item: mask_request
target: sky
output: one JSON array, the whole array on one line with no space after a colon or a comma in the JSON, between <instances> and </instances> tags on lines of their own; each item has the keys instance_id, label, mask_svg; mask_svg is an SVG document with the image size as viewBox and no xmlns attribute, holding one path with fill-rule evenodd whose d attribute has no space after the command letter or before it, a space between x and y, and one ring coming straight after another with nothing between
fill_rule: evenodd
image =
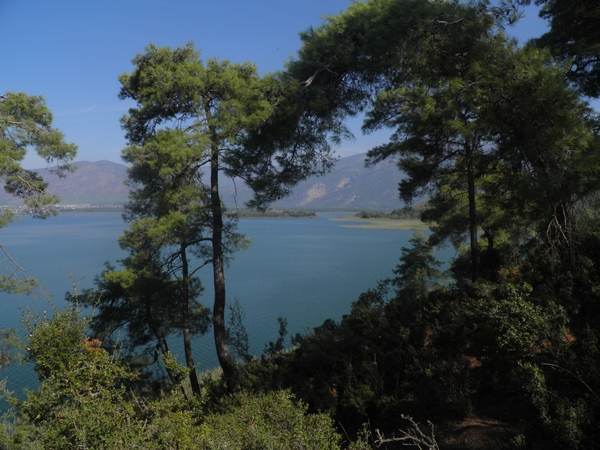
<instances>
[{"instance_id":1,"label":"sky","mask_svg":"<svg viewBox=\"0 0 600 450\"><path fill-rule=\"evenodd\" d=\"M134 104L118 99L120 74L132 71L131 59L149 44L174 48L192 41L204 60L215 57L233 62L253 61L261 74L282 69L286 61L294 57L301 44L298 33L321 24L325 16L338 14L349 6L349 0L55 0L0 0L0 95L9 91L43 96L54 117L53 125L64 133L67 141L76 143L79 147L77 161L94 161L107 160L121 163L120 152L127 144L118 119ZM335 151L342 157L364 152L386 140L390 133L385 131L362 137L359 117L349 124L357 139L340 144ZM537 8L533 6L525 9L525 17L506 31L522 42L540 35L546 30L546 23L537 17ZM45 167L45 162L29 152L22 166L27 169Z\"/></svg>"}]
</instances>

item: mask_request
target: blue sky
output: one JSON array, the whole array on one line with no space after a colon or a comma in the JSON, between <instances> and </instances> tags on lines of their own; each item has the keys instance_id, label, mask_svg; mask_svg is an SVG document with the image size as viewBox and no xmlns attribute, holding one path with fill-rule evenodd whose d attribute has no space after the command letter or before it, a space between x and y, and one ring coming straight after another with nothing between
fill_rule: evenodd
<instances>
[{"instance_id":1,"label":"blue sky","mask_svg":"<svg viewBox=\"0 0 600 450\"><path fill-rule=\"evenodd\" d=\"M105 160L120 162L120 153L126 142L118 121L131 104L118 99L119 86L118 75L132 70L131 59L151 42L159 46L177 47L191 41L202 51L202 59L216 57L234 62L251 61L264 73L283 68L284 62L295 55L300 46L299 32L320 24L324 16L337 13L347 8L350 0L118 0L0 0L0 94L11 91L43 96L54 115L54 125L66 135L66 140L79 146L78 160L96 161ZM357 139L343 144L336 149L340 157L361 153L385 140L387 135L384 131L367 137L360 135L360 120L356 119L351 125ZM544 32L546 24L537 17L537 7L526 8L524 20L506 31L523 42ZM43 168L45 162L29 154L24 163L25 168Z\"/></svg>"}]
</instances>

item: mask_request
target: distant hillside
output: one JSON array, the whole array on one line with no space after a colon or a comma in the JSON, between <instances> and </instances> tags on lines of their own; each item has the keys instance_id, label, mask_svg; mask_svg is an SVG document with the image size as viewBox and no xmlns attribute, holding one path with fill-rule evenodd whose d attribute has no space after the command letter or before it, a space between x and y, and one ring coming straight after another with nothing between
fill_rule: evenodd
<instances>
[{"instance_id":1,"label":"distant hillside","mask_svg":"<svg viewBox=\"0 0 600 450\"><path fill-rule=\"evenodd\" d=\"M334 171L324 176L312 178L300 183L289 197L273 205L279 208L287 208L326 209L333 208L337 209L370 210L391 210L401 207L403 203L399 200L398 185L402 176L394 160L387 160L366 169L364 165L365 153L340 159L337 163Z\"/></svg>"},{"instance_id":2,"label":"distant hillside","mask_svg":"<svg viewBox=\"0 0 600 450\"><path fill-rule=\"evenodd\" d=\"M280 209L304 209L391 210L402 206L398 196L398 184L402 177L393 160L385 161L370 168L364 168L365 153L339 159L332 172L324 176L311 178L299 184L290 196L275 203L272 207ZM63 179L58 178L45 169L36 170L49 184L48 191L60 195L63 204L89 204L126 203L129 190L124 183L127 179L127 167L121 164L105 161L97 162L76 162L77 170ZM229 209L236 206L242 208L251 195L250 190L240 181L235 183L228 179L223 179L221 188L222 196ZM0 195L0 205L14 205L20 202L2 191Z\"/></svg>"},{"instance_id":3,"label":"distant hillside","mask_svg":"<svg viewBox=\"0 0 600 450\"><path fill-rule=\"evenodd\" d=\"M82 161L72 164L78 168L72 173L68 173L65 178L60 178L50 172L50 169L39 169L33 170L45 179L48 185L47 191L60 195L63 204L89 204L124 203L128 200L129 189L124 183L127 178L127 167L121 164L107 161L90 162ZM16 205L22 202L0 189L0 205Z\"/></svg>"},{"instance_id":4,"label":"distant hillside","mask_svg":"<svg viewBox=\"0 0 600 450\"><path fill-rule=\"evenodd\" d=\"M296 185L291 195L273 204L273 208L282 209L301 209L332 210L336 209L355 210L392 210L402 206L398 192L398 184L402 178L394 160L385 161L369 168L364 167L365 153L339 159L332 172L321 177L313 177ZM234 186L232 181L224 182L221 190L223 199L228 207L243 207L244 202L250 198L251 193L242 183L238 183Z\"/></svg>"}]
</instances>

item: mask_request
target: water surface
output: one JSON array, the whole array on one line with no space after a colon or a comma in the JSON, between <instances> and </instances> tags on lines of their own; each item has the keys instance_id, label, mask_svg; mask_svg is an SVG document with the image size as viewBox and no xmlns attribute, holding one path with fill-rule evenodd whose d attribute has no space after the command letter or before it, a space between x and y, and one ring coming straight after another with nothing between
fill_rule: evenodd
<instances>
[{"instance_id":1,"label":"water surface","mask_svg":"<svg viewBox=\"0 0 600 450\"><path fill-rule=\"evenodd\" d=\"M391 277L403 247L413 231L343 228L341 222L327 220L344 214L322 214L320 219L241 219L238 229L253 241L248 250L239 252L226 270L227 294L229 303L237 297L245 313L245 325L250 338L250 352L260 355L268 341L277 339L277 316L288 319L288 331L293 334L321 324L327 317L339 321L361 293L376 286L378 280ZM73 291L73 281L80 289L93 286L93 278L102 271L105 261L113 263L126 255L118 246L117 240L126 226L118 213L66 213L45 221L28 219L0 231L0 242L16 261L36 277L57 306L64 306L64 293ZM21 328L21 309L30 307L41 311L51 309L43 295L28 297L1 293L0 328ZM0 372L0 377L8 379L8 389L21 393L24 388L33 389L37 383L31 365L12 364ZM218 364L213 346L212 331L194 341L194 357L200 370L214 367ZM212 303L211 268L207 267L199 271L205 290L201 299L209 307ZM183 354L180 337L175 336L169 341L173 352Z\"/></svg>"}]
</instances>

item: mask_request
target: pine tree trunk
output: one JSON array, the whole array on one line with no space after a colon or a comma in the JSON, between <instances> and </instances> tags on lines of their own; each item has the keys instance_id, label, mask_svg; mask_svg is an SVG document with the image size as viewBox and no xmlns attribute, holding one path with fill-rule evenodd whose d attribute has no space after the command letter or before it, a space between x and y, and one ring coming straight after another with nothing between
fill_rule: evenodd
<instances>
[{"instance_id":1,"label":"pine tree trunk","mask_svg":"<svg viewBox=\"0 0 600 450\"><path fill-rule=\"evenodd\" d=\"M164 335L159 325L156 324L152 315L151 307L149 302L147 301L145 306L146 310L146 320L148 325L158 342L156 351L157 353L159 348L161 352L165 356L169 351L168 344ZM173 375L172 371L167 369L167 373L171 382L174 384L175 382L175 378Z\"/></svg>"},{"instance_id":2,"label":"pine tree trunk","mask_svg":"<svg viewBox=\"0 0 600 450\"><path fill-rule=\"evenodd\" d=\"M189 271L185 244L182 243L180 253L181 253L182 271L183 286L182 301L182 317L183 321L182 326L183 337L185 358L189 373L190 382L193 394L197 396L201 394L199 383L192 353L189 308L190 301L189 294Z\"/></svg>"},{"instance_id":3,"label":"pine tree trunk","mask_svg":"<svg viewBox=\"0 0 600 450\"><path fill-rule=\"evenodd\" d=\"M469 214L470 240L470 253L472 269L472 281L475 282L479 277L479 263L478 240L477 227L478 229L477 219L477 215L475 195L475 186L473 162L473 150L470 144L467 144L467 170L468 192Z\"/></svg>"},{"instance_id":4,"label":"pine tree trunk","mask_svg":"<svg viewBox=\"0 0 600 450\"><path fill-rule=\"evenodd\" d=\"M225 287L223 239L223 220L218 178L219 172L219 150L216 141L216 133L211 129L212 150L211 161L211 204L213 228L212 233L212 256L214 291L213 317L212 318L216 352L227 386L230 391L236 390L235 382L236 376L236 370L234 362L229 353L227 341L225 322L226 286ZM210 117L210 111L207 111L207 117Z\"/></svg>"}]
</instances>

